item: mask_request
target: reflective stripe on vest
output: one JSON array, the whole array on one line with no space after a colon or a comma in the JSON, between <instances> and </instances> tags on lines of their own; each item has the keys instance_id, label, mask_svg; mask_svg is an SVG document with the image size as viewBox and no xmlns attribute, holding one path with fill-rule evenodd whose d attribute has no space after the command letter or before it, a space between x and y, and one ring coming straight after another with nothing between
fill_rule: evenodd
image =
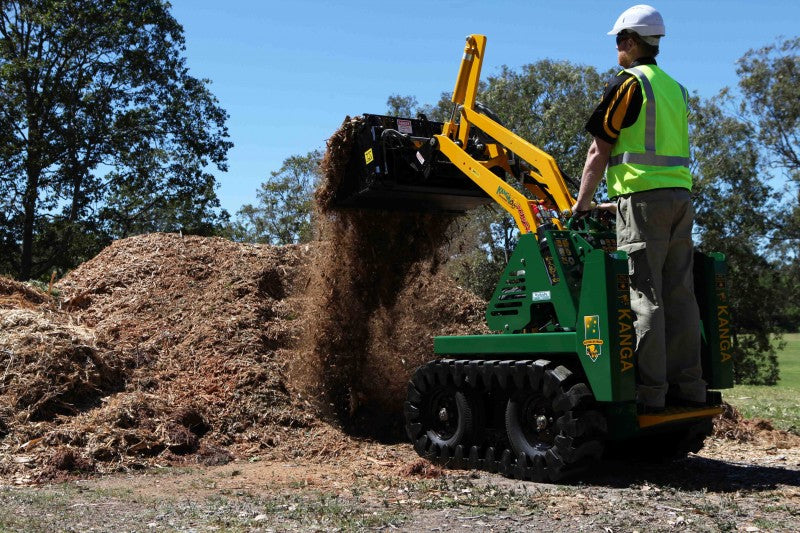
<instances>
[{"instance_id":1,"label":"reflective stripe on vest","mask_svg":"<svg viewBox=\"0 0 800 533\"><path fill-rule=\"evenodd\" d=\"M646 96L645 117L645 153L638 153L626 152L610 157L609 166L613 166L626 163L668 167L677 166L684 166L688 168L690 164L690 157L664 156L656 154L656 102L652 84L644 72L636 66L625 70L635 74ZM688 92L685 87L679 84L685 102L688 108Z\"/></svg>"},{"instance_id":2,"label":"reflective stripe on vest","mask_svg":"<svg viewBox=\"0 0 800 533\"><path fill-rule=\"evenodd\" d=\"M678 156L660 156L653 151L645 153L633 153L627 152L610 157L608 165L612 166L631 163L636 164L655 166L671 167L678 166L684 166L688 168L690 164L691 159Z\"/></svg>"}]
</instances>

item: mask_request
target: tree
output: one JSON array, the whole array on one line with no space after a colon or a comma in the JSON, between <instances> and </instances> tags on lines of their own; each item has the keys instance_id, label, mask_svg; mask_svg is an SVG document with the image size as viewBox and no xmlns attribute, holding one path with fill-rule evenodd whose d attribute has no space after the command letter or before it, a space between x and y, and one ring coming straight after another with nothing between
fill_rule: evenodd
<instances>
[{"instance_id":1,"label":"tree","mask_svg":"<svg viewBox=\"0 0 800 533\"><path fill-rule=\"evenodd\" d=\"M584 128L587 119L600 99L606 77L591 66L577 65L567 61L542 60L521 67L517 70L504 66L498 75L489 76L477 99L485 104L498 116L506 127L553 156L565 173L579 179L591 139Z\"/></svg>"},{"instance_id":2,"label":"tree","mask_svg":"<svg viewBox=\"0 0 800 533\"><path fill-rule=\"evenodd\" d=\"M417 99L413 96L391 95L387 99L387 108L386 115L391 116L409 118L415 117L419 106Z\"/></svg>"},{"instance_id":3,"label":"tree","mask_svg":"<svg viewBox=\"0 0 800 533\"><path fill-rule=\"evenodd\" d=\"M448 248L449 256L447 267L449 274L462 286L487 300L491 298L501 273L507 263L517 241L517 233L515 224L512 218L495 206L488 206L473 211L457 220L450 230L451 236Z\"/></svg>"},{"instance_id":4,"label":"tree","mask_svg":"<svg viewBox=\"0 0 800 533\"><path fill-rule=\"evenodd\" d=\"M161 0L19 0L4 2L0 27L0 136L0 187L4 200L0 205L0 245L7 262L0 267L13 271L21 280L36 276L55 266L65 268L73 267L82 255L114 239L142 231L185 229L206 232L219 221L214 179L205 169L211 164L224 171L228 149L226 115L207 87L209 81L192 78L185 64L182 28L169 13L169 4Z\"/></svg>"},{"instance_id":5,"label":"tree","mask_svg":"<svg viewBox=\"0 0 800 533\"><path fill-rule=\"evenodd\" d=\"M771 213L770 219L774 224L774 231L770 240L770 252L780 264L783 293L781 300L787 305L783 319L783 328L793 331L800 329L800 314L797 303L800 299L800 279L797 275L800 258L798 251L800 247L800 37L781 40L775 44L748 51L738 62L739 87L743 95L739 112L748 119L763 147L762 152L768 164L765 176L775 175L785 178L785 187L779 208Z\"/></svg>"},{"instance_id":6,"label":"tree","mask_svg":"<svg viewBox=\"0 0 800 533\"><path fill-rule=\"evenodd\" d=\"M700 250L724 252L729 266L729 292L733 318L734 370L736 383L774 384L778 378L776 346L773 342L783 310L781 303L782 285L778 267L765 258L764 246L771 227L769 215L775 211L776 195L762 177L762 155L748 123L725 111L732 106L731 96L724 92L719 97L705 101L692 100L691 132L694 184L693 192ZM755 304L762 301L774 302L770 305Z\"/></svg>"},{"instance_id":7,"label":"tree","mask_svg":"<svg viewBox=\"0 0 800 533\"><path fill-rule=\"evenodd\" d=\"M782 172L794 189L793 205L782 210L779 222L780 238L795 250L800 242L800 54L800 36L755 50L748 51L738 62L739 86L743 93L742 112L751 117L757 128L757 136L765 148L770 166Z\"/></svg>"},{"instance_id":8,"label":"tree","mask_svg":"<svg viewBox=\"0 0 800 533\"><path fill-rule=\"evenodd\" d=\"M781 287L785 287L782 297L782 301L785 305L785 312L780 318L780 330L786 332L796 332L800 331L800 293L800 257L795 256L786 260L780 265Z\"/></svg>"},{"instance_id":9,"label":"tree","mask_svg":"<svg viewBox=\"0 0 800 533\"><path fill-rule=\"evenodd\" d=\"M450 93L445 92L440 95L439 101L435 104L430 104L420 105L415 96L390 95L387 99L387 106L386 115L405 118L415 118L423 114L428 120L443 122L449 119L453 106Z\"/></svg>"},{"instance_id":10,"label":"tree","mask_svg":"<svg viewBox=\"0 0 800 533\"><path fill-rule=\"evenodd\" d=\"M259 203L255 205L247 204L237 213L238 219L233 231L234 238L238 240L279 245L306 242L310 241L313 235L313 192L321 178L319 165L322 159L322 153L317 149L303 156L296 155L286 159L279 170L271 172L269 178L261 185L257 195Z\"/></svg>"}]
</instances>

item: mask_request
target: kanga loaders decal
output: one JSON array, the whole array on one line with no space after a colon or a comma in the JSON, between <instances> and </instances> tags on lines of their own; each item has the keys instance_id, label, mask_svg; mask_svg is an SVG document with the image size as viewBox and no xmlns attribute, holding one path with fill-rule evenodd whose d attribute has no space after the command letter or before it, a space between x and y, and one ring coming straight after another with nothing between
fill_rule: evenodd
<instances>
[{"instance_id":1,"label":"kanga loaders decal","mask_svg":"<svg viewBox=\"0 0 800 533\"><path fill-rule=\"evenodd\" d=\"M584 321L585 331L583 344L586 348L586 354L594 363L602 353L602 349L603 341L600 337L599 324L599 315L592 315L590 316L584 316Z\"/></svg>"}]
</instances>

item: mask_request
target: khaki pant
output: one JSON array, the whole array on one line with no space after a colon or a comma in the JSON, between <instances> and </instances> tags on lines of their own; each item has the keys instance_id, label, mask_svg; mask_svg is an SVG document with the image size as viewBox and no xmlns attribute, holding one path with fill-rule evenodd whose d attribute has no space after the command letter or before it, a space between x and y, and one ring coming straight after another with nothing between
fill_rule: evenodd
<instances>
[{"instance_id":1,"label":"khaki pant","mask_svg":"<svg viewBox=\"0 0 800 533\"><path fill-rule=\"evenodd\" d=\"M706 401L706 384L703 380L700 356L700 319L693 288L693 254L692 231L694 213L689 191L685 189L671 188L645 191L618 197L617 236L619 249L628 252L630 281L631 307L635 317L637 372L637 401L650 406L663 407L668 389L670 394L690 401Z\"/></svg>"}]
</instances>

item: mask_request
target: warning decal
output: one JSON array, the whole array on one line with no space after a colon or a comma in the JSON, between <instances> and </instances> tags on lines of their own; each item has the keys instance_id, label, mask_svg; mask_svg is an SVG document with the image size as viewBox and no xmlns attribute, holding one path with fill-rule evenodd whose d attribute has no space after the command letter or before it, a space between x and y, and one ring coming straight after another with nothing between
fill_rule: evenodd
<instances>
[{"instance_id":1,"label":"warning decal","mask_svg":"<svg viewBox=\"0 0 800 533\"><path fill-rule=\"evenodd\" d=\"M411 120L403 119L397 119L397 128L399 132L406 134L412 134L413 130L412 129L412 125Z\"/></svg>"}]
</instances>

